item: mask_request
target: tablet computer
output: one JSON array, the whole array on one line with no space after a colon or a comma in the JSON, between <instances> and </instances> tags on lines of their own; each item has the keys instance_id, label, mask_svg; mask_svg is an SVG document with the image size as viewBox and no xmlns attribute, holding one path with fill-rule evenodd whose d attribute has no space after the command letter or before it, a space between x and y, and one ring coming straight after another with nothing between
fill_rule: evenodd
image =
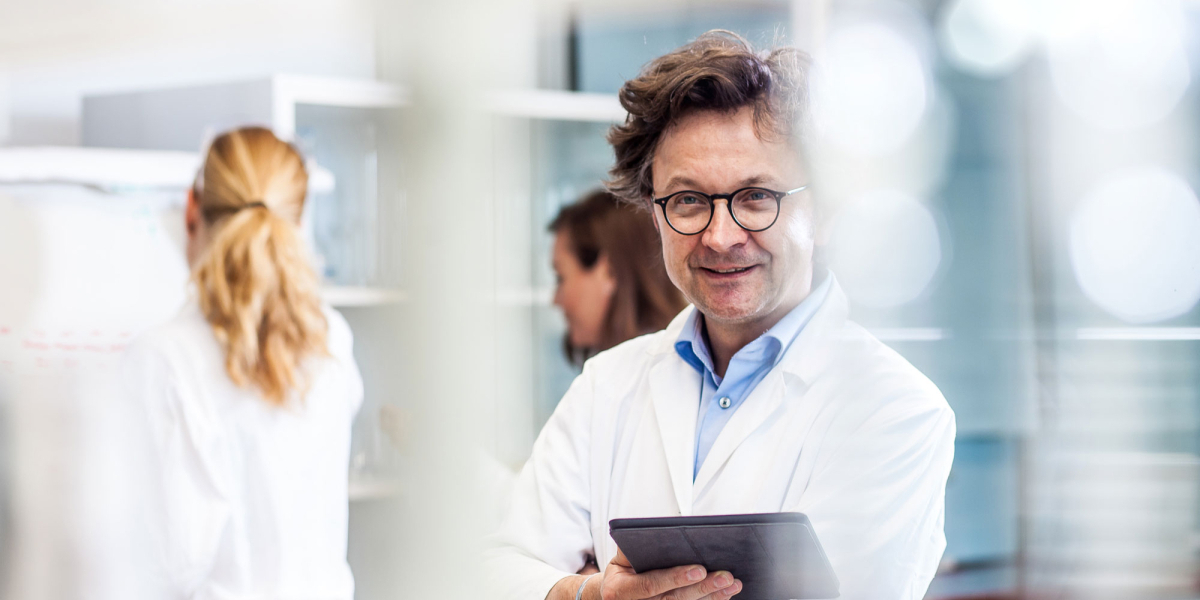
<instances>
[{"instance_id":1,"label":"tablet computer","mask_svg":"<svg viewBox=\"0 0 1200 600\"><path fill-rule=\"evenodd\" d=\"M744 587L735 600L799 600L836 598L839 593L838 581L807 517L800 513L764 513L756 514L620 519L610 520L610 534L637 572L695 564L703 565L709 572L725 570L741 581Z\"/></svg>"}]
</instances>

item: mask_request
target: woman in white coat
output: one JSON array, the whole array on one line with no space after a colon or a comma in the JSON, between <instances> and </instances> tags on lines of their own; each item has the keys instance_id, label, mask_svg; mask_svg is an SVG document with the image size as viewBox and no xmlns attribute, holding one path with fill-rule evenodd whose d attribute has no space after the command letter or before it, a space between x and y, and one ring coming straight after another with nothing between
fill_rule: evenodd
<instances>
[{"instance_id":1,"label":"woman in white coat","mask_svg":"<svg viewBox=\"0 0 1200 600\"><path fill-rule=\"evenodd\" d=\"M354 586L346 555L348 506L347 481L352 421L363 397L362 381L352 355L351 333L343 318L318 299L318 278L309 264L297 227L307 189L307 173L299 153L264 128L241 128L214 139L187 202L186 221L194 297L173 320L143 336L131 350L126 373L148 418L154 447L156 528L165 585L172 598L305 598L352 599Z\"/></svg>"}]
</instances>

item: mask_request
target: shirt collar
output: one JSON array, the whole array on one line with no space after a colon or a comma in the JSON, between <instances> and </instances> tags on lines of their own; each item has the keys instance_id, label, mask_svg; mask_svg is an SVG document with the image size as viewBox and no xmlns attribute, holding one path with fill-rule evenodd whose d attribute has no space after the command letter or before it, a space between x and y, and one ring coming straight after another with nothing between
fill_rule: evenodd
<instances>
[{"instance_id":1,"label":"shirt collar","mask_svg":"<svg viewBox=\"0 0 1200 600\"><path fill-rule=\"evenodd\" d=\"M777 363L821 306L828 295L833 280L828 271L819 272L820 280L807 297L766 332L736 353L734 357L768 361L773 365ZM674 345L677 352L682 359L701 373L714 373L712 358L701 328L703 323L701 311L693 310L688 316Z\"/></svg>"}]
</instances>

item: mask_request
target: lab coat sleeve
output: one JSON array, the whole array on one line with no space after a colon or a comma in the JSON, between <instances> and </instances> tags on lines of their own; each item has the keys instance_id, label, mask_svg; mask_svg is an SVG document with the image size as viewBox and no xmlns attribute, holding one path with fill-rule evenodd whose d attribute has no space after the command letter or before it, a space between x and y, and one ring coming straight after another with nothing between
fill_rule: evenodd
<instances>
[{"instance_id":1,"label":"lab coat sleeve","mask_svg":"<svg viewBox=\"0 0 1200 600\"><path fill-rule=\"evenodd\" d=\"M842 600L918 600L924 597L945 549L944 524L945 486L953 458L955 430L954 415L935 388L918 397L896 398L869 415L833 450L830 457L819 466L799 500L799 505L786 508L807 514L840 582Z\"/></svg>"},{"instance_id":2,"label":"lab coat sleeve","mask_svg":"<svg viewBox=\"0 0 1200 600\"><path fill-rule=\"evenodd\" d=\"M514 484L510 509L499 532L494 536L485 555L485 570L491 597L503 600L543 600L557 582L581 569L594 547L590 529L589 443L593 400L592 375L586 366L583 374L577 377L536 440L530 457Z\"/></svg>"},{"instance_id":3,"label":"lab coat sleeve","mask_svg":"<svg viewBox=\"0 0 1200 600\"><path fill-rule=\"evenodd\" d=\"M134 346L125 358L124 371L125 386L135 406L142 410L146 444L151 455L148 517L162 584L171 597L187 598L202 584L212 570L222 534L230 515L229 506L217 483L215 464L218 446L200 411L186 403L163 350L145 343Z\"/></svg>"}]
</instances>

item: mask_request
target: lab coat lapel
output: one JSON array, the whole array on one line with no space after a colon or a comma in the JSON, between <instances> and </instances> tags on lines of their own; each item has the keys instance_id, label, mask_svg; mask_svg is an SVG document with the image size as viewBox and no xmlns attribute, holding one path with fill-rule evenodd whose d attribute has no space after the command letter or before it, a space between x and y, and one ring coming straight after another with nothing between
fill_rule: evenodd
<instances>
[{"instance_id":1,"label":"lab coat lapel","mask_svg":"<svg viewBox=\"0 0 1200 600\"><path fill-rule=\"evenodd\" d=\"M835 278L824 302L787 350L779 362L755 388L719 434L697 475L694 486L697 494L702 493L737 448L769 419L776 418L780 411L790 408L783 404L785 400L790 403L799 402L805 391L824 369L835 349L833 344L838 338L847 317L847 301ZM785 375L792 375L800 379L787 381Z\"/></svg>"},{"instance_id":2,"label":"lab coat lapel","mask_svg":"<svg viewBox=\"0 0 1200 600\"><path fill-rule=\"evenodd\" d=\"M737 448L781 407L783 396L783 377L778 369L772 369L755 388L721 431L700 468L694 484L694 489L698 495L703 492L716 474Z\"/></svg>"},{"instance_id":3,"label":"lab coat lapel","mask_svg":"<svg viewBox=\"0 0 1200 600\"><path fill-rule=\"evenodd\" d=\"M826 368L838 350L838 343L842 338L848 315L848 305L846 297L835 278L826 299L780 360L776 369L799 377L809 387ZM833 274L829 273L828 277L833 278Z\"/></svg>"},{"instance_id":4,"label":"lab coat lapel","mask_svg":"<svg viewBox=\"0 0 1200 600\"><path fill-rule=\"evenodd\" d=\"M681 516L692 514L693 497L692 484L696 425L700 394L700 374L672 352L663 355L650 372L650 388L653 404L674 491Z\"/></svg>"}]
</instances>

